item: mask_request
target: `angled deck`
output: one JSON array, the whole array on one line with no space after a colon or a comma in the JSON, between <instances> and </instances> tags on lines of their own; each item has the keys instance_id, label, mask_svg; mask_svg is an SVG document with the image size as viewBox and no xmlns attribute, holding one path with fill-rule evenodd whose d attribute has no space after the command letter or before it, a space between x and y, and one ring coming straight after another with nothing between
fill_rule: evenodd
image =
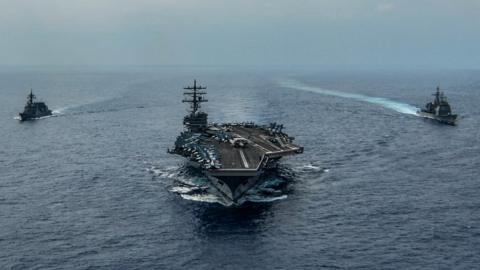
<instances>
[{"instance_id":1,"label":"angled deck","mask_svg":"<svg viewBox=\"0 0 480 270\"><path fill-rule=\"evenodd\" d=\"M211 137L205 138L202 141L207 145L213 145L219 155L219 161L223 166L215 171L247 170L258 171L261 164L265 157L275 158L301 152L301 147L291 143L284 134L270 134L267 130L257 127L239 126L228 126L229 132L236 138L240 138L244 139L248 142L246 146L242 147L236 147L230 142L219 141Z\"/></svg>"}]
</instances>

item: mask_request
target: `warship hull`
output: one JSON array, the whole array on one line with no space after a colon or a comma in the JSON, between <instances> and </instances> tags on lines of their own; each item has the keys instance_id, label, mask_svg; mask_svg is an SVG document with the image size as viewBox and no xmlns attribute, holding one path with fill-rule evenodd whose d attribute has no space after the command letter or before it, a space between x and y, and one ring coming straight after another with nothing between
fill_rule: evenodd
<instances>
[{"instance_id":1,"label":"warship hull","mask_svg":"<svg viewBox=\"0 0 480 270\"><path fill-rule=\"evenodd\" d=\"M51 116L52 114L52 113L49 109L49 111L41 113L33 114L19 113L19 120L22 121L34 120L38 119L42 117Z\"/></svg>"},{"instance_id":2,"label":"warship hull","mask_svg":"<svg viewBox=\"0 0 480 270\"><path fill-rule=\"evenodd\" d=\"M457 123L457 117L456 115L440 116L430 113L420 111L416 113L421 117L435 121L443 124L455 126Z\"/></svg>"}]
</instances>

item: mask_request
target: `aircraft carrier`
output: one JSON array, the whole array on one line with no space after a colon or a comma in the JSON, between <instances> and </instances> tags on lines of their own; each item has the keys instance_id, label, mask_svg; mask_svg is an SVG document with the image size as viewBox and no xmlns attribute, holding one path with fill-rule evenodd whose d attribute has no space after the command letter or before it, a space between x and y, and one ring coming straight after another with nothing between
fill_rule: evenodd
<instances>
[{"instance_id":1,"label":"aircraft carrier","mask_svg":"<svg viewBox=\"0 0 480 270\"><path fill-rule=\"evenodd\" d=\"M250 189L262 181L261 176L266 169L274 167L277 161L285 156L303 153L303 147L293 144L294 138L283 132L283 125L272 123L268 125L258 125L252 122L242 123L234 123L212 124L207 122L208 114L200 110L201 103L207 102L205 89L194 80L193 86L185 87L184 98L182 102L191 104L189 114L185 116L183 122L185 130L177 138L173 150L168 149L169 153L180 155L187 158L190 165L201 170L219 191L234 204L238 203L239 199Z\"/></svg>"}]
</instances>

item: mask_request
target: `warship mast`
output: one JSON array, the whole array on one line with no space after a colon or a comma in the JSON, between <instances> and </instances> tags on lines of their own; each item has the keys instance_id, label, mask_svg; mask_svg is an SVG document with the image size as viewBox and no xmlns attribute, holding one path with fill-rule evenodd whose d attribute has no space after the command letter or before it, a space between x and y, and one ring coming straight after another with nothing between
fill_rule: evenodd
<instances>
[{"instance_id":1,"label":"warship mast","mask_svg":"<svg viewBox=\"0 0 480 270\"><path fill-rule=\"evenodd\" d=\"M437 85L436 92L437 93L433 94L435 96L435 100L434 104L438 104L436 105L440 104L440 87L438 86Z\"/></svg>"},{"instance_id":2,"label":"warship mast","mask_svg":"<svg viewBox=\"0 0 480 270\"><path fill-rule=\"evenodd\" d=\"M200 132L207 127L207 120L208 114L198 110L201 108L201 103L207 102L209 101L203 97L207 92L201 91L207 88L200 85L198 85L195 79L193 86L184 87L185 91L184 94L185 98L181 101L184 103L190 103L191 110L188 115L184 117L184 124L188 129L190 131L196 133Z\"/></svg>"},{"instance_id":3,"label":"warship mast","mask_svg":"<svg viewBox=\"0 0 480 270\"><path fill-rule=\"evenodd\" d=\"M29 95L28 96L27 105L31 106L32 104L33 106L33 100L36 98L34 94L33 96L33 91L31 88L31 91Z\"/></svg>"}]
</instances>

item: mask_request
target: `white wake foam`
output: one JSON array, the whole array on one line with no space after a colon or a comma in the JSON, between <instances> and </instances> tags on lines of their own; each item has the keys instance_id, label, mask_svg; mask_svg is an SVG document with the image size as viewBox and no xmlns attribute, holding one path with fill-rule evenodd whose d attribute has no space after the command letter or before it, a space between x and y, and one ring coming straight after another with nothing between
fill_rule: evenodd
<instances>
[{"instance_id":1,"label":"white wake foam","mask_svg":"<svg viewBox=\"0 0 480 270\"><path fill-rule=\"evenodd\" d=\"M199 178L191 177L193 178L186 177L180 173L179 168L175 166L160 168L152 166L146 170L159 177L168 179L173 180L173 186L169 190L174 193L180 195L183 199L193 201L209 203L217 203L226 206L231 206L232 202L225 199L212 187L207 180L201 180L204 178Z\"/></svg>"},{"instance_id":2,"label":"white wake foam","mask_svg":"<svg viewBox=\"0 0 480 270\"><path fill-rule=\"evenodd\" d=\"M284 194L283 195L277 196L270 196L252 195L247 195L243 198L242 203L244 202L263 203L273 202L278 200L282 200L288 198L288 195Z\"/></svg>"},{"instance_id":3,"label":"white wake foam","mask_svg":"<svg viewBox=\"0 0 480 270\"><path fill-rule=\"evenodd\" d=\"M222 198L216 195L209 193L205 193L203 194L180 194L180 196L184 199L194 201L210 203L217 203L226 206L230 206L233 204L232 203L222 199Z\"/></svg>"},{"instance_id":4,"label":"white wake foam","mask_svg":"<svg viewBox=\"0 0 480 270\"><path fill-rule=\"evenodd\" d=\"M175 167L158 168L154 166L148 168L147 171L158 176L165 178L176 179L174 178L178 175L177 168Z\"/></svg>"},{"instance_id":5,"label":"white wake foam","mask_svg":"<svg viewBox=\"0 0 480 270\"><path fill-rule=\"evenodd\" d=\"M59 108L52 110L52 114L56 115L60 115L64 114L64 112L69 108L67 107L62 107L64 108Z\"/></svg>"},{"instance_id":6,"label":"white wake foam","mask_svg":"<svg viewBox=\"0 0 480 270\"><path fill-rule=\"evenodd\" d=\"M190 188L192 187L182 186L176 186L174 187L173 187L169 190L172 192L180 194L188 194L194 191L195 189Z\"/></svg>"},{"instance_id":7,"label":"white wake foam","mask_svg":"<svg viewBox=\"0 0 480 270\"><path fill-rule=\"evenodd\" d=\"M283 87L305 91L313 92L325 95L347 98L370 103L379 105L381 106L401 113L413 115L417 115L418 108L414 106L404 103L380 97L374 97L358 94L326 89L320 88L321 87L310 86L292 79L285 79L278 82Z\"/></svg>"},{"instance_id":8,"label":"white wake foam","mask_svg":"<svg viewBox=\"0 0 480 270\"><path fill-rule=\"evenodd\" d=\"M311 173L315 174L320 173L320 174L329 172L331 170L328 168L322 167L309 163L307 164L299 165L292 168L294 172L301 173L305 173L309 174Z\"/></svg>"},{"instance_id":9,"label":"white wake foam","mask_svg":"<svg viewBox=\"0 0 480 270\"><path fill-rule=\"evenodd\" d=\"M314 172L325 171L327 170L323 168L312 164L305 164L294 168L300 171L309 171Z\"/></svg>"},{"instance_id":10,"label":"white wake foam","mask_svg":"<svg viewBox=\"0 0 480 270\"><path fill-rule=\"evenodd\" d=\"M55 114L51 114L53 115L44 116L35 118L31 118L31 120L40 120L49 118L59 116ZM14 116L13 119L17 120L21 120L20 116Z\"/></svg>"}]
</instances>

